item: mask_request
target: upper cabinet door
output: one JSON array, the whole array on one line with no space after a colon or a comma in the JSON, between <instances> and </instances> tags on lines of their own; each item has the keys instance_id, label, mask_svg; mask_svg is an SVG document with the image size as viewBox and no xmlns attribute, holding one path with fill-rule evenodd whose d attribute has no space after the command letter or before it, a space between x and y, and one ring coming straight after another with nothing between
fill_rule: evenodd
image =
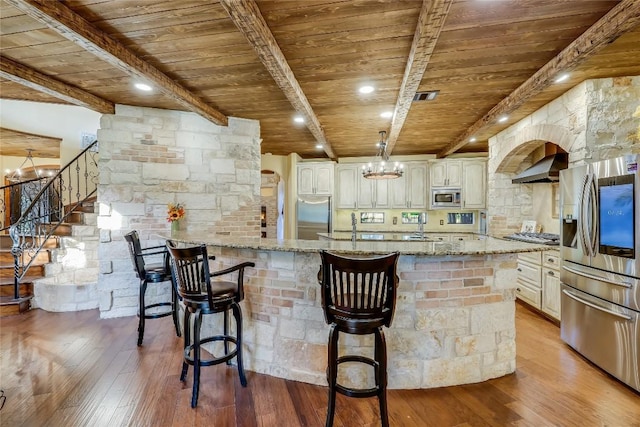
<instances>
[{"instance_id":1,"label":"upper cabinet door","mask_svg":"<svg viewBox=\"0 0 640 427\"><path fill-rule=\"evenodd\" d=\"M407 189L407 194L406 199L408 203L408 207L414 209L427 209L427 165L423 163L417 163L415 164L411 164L406 168L405 173L408 177L406 191Z\"/></svg>"},{"instance_id":2,"label":"upper cabinet door","mask_svg":"<svg viewBox=\"0 0 640 427\"><path fill-rule=\"evenodd\" d=\"M463 208L468 209L484 209L486 205L486 162L481 160L477 161L464 161L464 167L463 169L464 175L462 195L463 201Z\"/></svg>"},{"instance_id":3,"label":"upper cabinet door","mask_svg":"<svg viewBox=\"0 0 640 427\"><path fill-rule=\"evenodd\" d=\"M450 161L445 160L441 161L430 162L430 171L431 187L462 187L462 162L456 160Z\"/></svg>"},{"instance_id":4,"label":"upper cabinet door","mask_svg":"<svg viewBox=\"0 0 640 427\"><path fill-rule=\"evenodd\" d=\"M320 195L333 195L333 183L334 167L333 163L328 163L326 164L320 164L316 165L315 170L315 194Z\"/></svg>"},{"instance_id":5,"label":"upper cabinet door","mask_svg":"<svg viewBox=\"0 0 640 427\"><path fill-rule=\"evenodd\" d=\"M373 185L374 189L374 196L373 207L378 209L391 207L389 190L391 186L389 182L393 180L385 180L375 180Z\"/></svg>"},{"instance_id":6,"label":"upper cabinet door","mask_svg":"<svg viewBox=\"0 0 640 427\"><path fill-rule=\"evenodd\" d=\"M313 165L298 165L298 177L297 181L298 189L298 194L303 195L310 195L314 194L314 170Z\"/></svg>"},{"instance_id":7,"label":"upper cabinet door","mask_svg":"<svg viewBox=\"0 0 640 427\"><path fill-rule=\"evenodd\" d=\"M463 165L461 161L446 161L447 175L447 186L452 187L462 187L462 180L463 172L462 174Z\"/></svg>"},{"instance_id":8,"label":"upper cabinet door","mask_svg":"<svg viewBox=\"0 0 640 427\"><path fill-rule=\"evenodd\" d=\"M358 181L360 178L360 168L356 165L338 165L336 169L337 176L336 197L336 207L339 209L357 209Z\"/></svg>"},{"instance_id":9,"label":"upper cabinet door","mask_svg":"<svg viewBox=\"0 0 640 427\"><path fill-rule=\"evenodd\" d=\"M432 187L441 187L446 186L447 174L447 169L445 161L439 161L437 162L432 162L430 165L430 183Z\"/></svg>"},{"instance_id":10,"label":"upper cabinet door","mask_svg":"<svg viewBox=\"0 0 640 427\"><path fill-rule=\"evenodd\" d=\"M374 187L375 182L374 180L368 179L362 177L358 177L358 189L357 208L374 208L375 186Z\"/></svg>"},{"instance_id":11,"label":"upper cabinet door","mask_svg":"<svg viewBox=\"0 0 640 427\"><path fill-rule=\"evenodd\" d=\"M388 190L392 208L406 208L410 207L407 200L409 177L408 170L405 164L405 170L404 174L400 177L396 179L390 180Z\"/></svg>"},{"instance_id":12,"label":"upper cabinet door","mask_svg":"<svg viewBox=\"0 0 640 427\"><path fill-rule=\"evenodd\" d=\"M333 194L333 186L334 164L329 162L323 162L319 163L303 163L298 165L298 195L322 195L329 196Z\"/></svg>"}]
</instances>

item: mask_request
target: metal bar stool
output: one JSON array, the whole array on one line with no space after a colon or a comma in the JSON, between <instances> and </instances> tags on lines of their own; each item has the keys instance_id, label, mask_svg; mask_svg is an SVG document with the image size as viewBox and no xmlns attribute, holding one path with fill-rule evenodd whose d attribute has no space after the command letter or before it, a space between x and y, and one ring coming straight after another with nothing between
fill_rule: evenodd
<instances>
[{"instance_id":1,"label":"metal bar stool","mask_svg":"<svg viewBox=\"0 0 640 427\"><path fill-rule=\"evenodd\" d=\"M125 240L127 241L136 276L140 279L139 308L138 317L139 315L138 336L137 345L141 346L144 336L145 320L165 317L170 315L172 316L177 336L181 336L178 318L178 309L176 289L173 282L171 288L171 302L162 302L147 305L145 301L146 292L149 284L155 284L170 281L172 280L169 264L168 254L165 246L155 246L142 249L137 231L133 230L124 236ZM155 264L147 264L144 257L163 255L163 262ZM171 310L148 312L152 308L170 306Z\"/></svg>"},{"instance_id":2,"label":"metal bar stool","mask_svg":"<svg viewBox=\"0 0 640 427\"><path fill-rule=\"evenodd\" d=\"M322 306L327 324L331 325L328 344L328 358L327 379L329 387L326 427L333 425L337 392L347 396L359 398L378 396L380 412L382 426L388 426L388 417L386 396L387 378L387 359L385 338L382 326L389 327L393 318L398 280L396 270L399 253L394 253L380 257L366 258L349 258L323 251L321 255L322 263L319 278L322 289ZM346 362L360 362L373 366L375 374L375 386L367 389L357 389L347 387L337 383L338 365ZM374 358L358 355L345 355L338 357L338 340L340 332L358 335L375 334Z\"/></svg>"},{"instance_id":3,"label":"metal bar stool","mask_svg":"<svg viewBox=\"0 0 640 427\"><path fill-rule=\"evenodd\" d=\"M251 262L245 262L220 271L210 272L208 261L216 258L207 255L206 245L178 249L172 242L167 242L167 248L171 256L172 270L179 294L185 306L184 323L184 357L180 380L185 381L189 365L194 366L194 377L191 406L196 408L199 392L200 368L225 362L229 365L232 358L237 357L237 367L241 384L244 388L247 383L243 368L242 349L242 314L239 304L244 298L243 284L245 268L256 266ZM201 337L202 316L216 313L224 313L224 334L207 337ZM219 341L224 343L224 354L218 357L214 355L209 359L201 359L201 344ZM237 271L237 282L212 280L210 278L228 274ZM229 335L229 309L234 315L236 326L236 337ZM229 343L233 343L236 347L229 351ZM193 331L189 320L193 314Z\"/></svg>"}]
</instances>

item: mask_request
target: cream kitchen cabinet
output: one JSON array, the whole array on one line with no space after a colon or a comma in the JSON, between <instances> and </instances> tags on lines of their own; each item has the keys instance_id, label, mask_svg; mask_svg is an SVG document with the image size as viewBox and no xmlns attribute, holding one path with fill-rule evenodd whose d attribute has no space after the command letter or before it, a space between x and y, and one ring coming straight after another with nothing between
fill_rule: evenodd
<instances>
[{"instance_id":1,"label":"cream kitchen cabinet","mask_svg":"<svg viewBox=\"0 0 640 427\"><path fill-rule=\"evenodd\" d=\"M334 180L334 163L330 162L310 162L298 164L297 175L298 195L319 195L330 196L333 194Z\"/></svg>"},{"instance_id":2,"label":"cream kitchen cabinet","mask_svg":"<svg viewBox=\"0 0 640 427\"><path fill-rule=\"evenodd\" d=\"M519 253L517 266L518 276L516 290L516 297L539 310L541 302L541 252Z\"/></svg>"},{"instance_id":3,"label":"cream kitchen cabinet","mask_svg":"<svg viewBox=\"0 0 640 427\"><path fill-rule=\"evenodd\" d=\"M557 251L546 251L542 252L532 252L519 254L518 259L518 280L516 290L516 294L518 298L555 319L560 320L561 313L560 308L560 290L559 267L559 259Z\"/></svg>"},{"instance_id":4,"label":"cream kitchen cabinet","mask_svg":"<svg viewBox=\"0 0 640 427\"><path fill-rule=\"evenodd\" d=\"M392 208L396 208L427 209L427 172L428 168L426 163L417 162L413 163L404 163L404 172L402 177L395 179L389 180L389 195Z\"/></svg>"},{"instance_id":5,"label":"cream kitchen cabinet","mask_svg":"<svg viewBox=\"0 0 640 427\"><path fill-rule=\"evenodd\" d=\"M336 190L336 197L335 204L337 209L357 209L358 191L358 182L362 179L360 166L355 164L339 164L336 168L337 181Z\"/></svg>"},{"instance_id":6,"label":"cream kitchen cabinet","mask_svg":"<svg viewBox=\"0 0 640 427\"><path fill-rule=\"evenodd\" d=\"M551 251L547 251L542 254L543 259L542 270L542 291L541 310L559 321L561 317L561 292L559 268L559 259L558 254Z\"/></svg>"},{"instance_id":7,"label":"cream kitchen cabinet","mask_svg":"<svg viewBox=\"0 0 640 427\"><path fill-rule=\"evenodd\" d=\"M432 162L429 164L430 176L430 184L431 188L440 187L462 187L463 174L462 171L463 165L462 161L456 160L441 160Z\"/></svg>"},{"instance_id":8,"label":"cream kitchen cabinet","mask_svg":"<svg viewBox=\"0 0 640 427\"><path fill-rule=\"evenodd\" d=\"M484 209L486 206L486 162L483 160L466 160L462 162L463 166L462 171L463 177L462 196L462 209Z\"/></svg>"},{"instance_id":9,"label":"cream kitchen cabinet","mask_svg":"<svg viewBox=\"0 0 640 427\"><path fill-rule=\"evenodd\" d=\"M368 179L359 176L358 185L358 190L357 207L361 209L373 208L378 209L387 209L391 207L389 192L389 183L391 180L384 179L380 180Z\"/></svg>"}]
</instances>

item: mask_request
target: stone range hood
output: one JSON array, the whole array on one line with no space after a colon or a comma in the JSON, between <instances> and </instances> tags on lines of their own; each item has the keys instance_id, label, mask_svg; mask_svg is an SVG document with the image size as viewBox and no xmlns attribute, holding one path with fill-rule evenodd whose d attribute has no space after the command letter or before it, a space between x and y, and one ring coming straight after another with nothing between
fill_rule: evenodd
<instances>
[{"instance_id":1,"label":"stone range hood","mask_svg":"<svg viewBox=\"0 0 640 427\"><path fill-rule=\"evenodd\" d=\"M559 171L568 168L568 154L564 153L557 153L545 157L541 160L529 168L525 170L512 179L512 184L544 183L559 182Z\"/></svg>"}]
</instances>

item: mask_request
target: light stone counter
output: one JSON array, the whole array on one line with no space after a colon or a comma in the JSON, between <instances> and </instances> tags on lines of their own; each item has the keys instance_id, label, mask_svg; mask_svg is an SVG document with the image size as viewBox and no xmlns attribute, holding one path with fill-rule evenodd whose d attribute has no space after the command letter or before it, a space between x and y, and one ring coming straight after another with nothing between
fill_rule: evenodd
<instances>
[{"instance_id":1,"label":"light stone counter","mask_svg":"<svg viewBox=\"0 0 640 427\"><path fill-rule=\"evenodd\" d=\"M479 240L448 242L313 241L206 237L182 232L170 237L183 244L206 243L217 260L212 261L212 269L221 269L243 261L252 261L257 265L246 272L245 290L246 296L242 305L244 320L245 367L249 370L278 377L322 385L326 385L327 342L329 329L324 320L317 277L320 264L319 250L324 249L351 255L381 254L399 250L401 254L398 265L399 284L396 311L391 328L385 330L387 340L389 387L406 389L435 387L478 382L512 373L515 369L515 320L514 289L517 279L517 253L549 249L544 246L490 238ZM340 367L339 380L346 385L370 385L372 381L370 369L350 364ZM340 341L340 352L348 351L358 354L373 355L373 337L345 336ZM211 322L203 326L204 332L220 325Z\"/></svg>"}]
</instances>

